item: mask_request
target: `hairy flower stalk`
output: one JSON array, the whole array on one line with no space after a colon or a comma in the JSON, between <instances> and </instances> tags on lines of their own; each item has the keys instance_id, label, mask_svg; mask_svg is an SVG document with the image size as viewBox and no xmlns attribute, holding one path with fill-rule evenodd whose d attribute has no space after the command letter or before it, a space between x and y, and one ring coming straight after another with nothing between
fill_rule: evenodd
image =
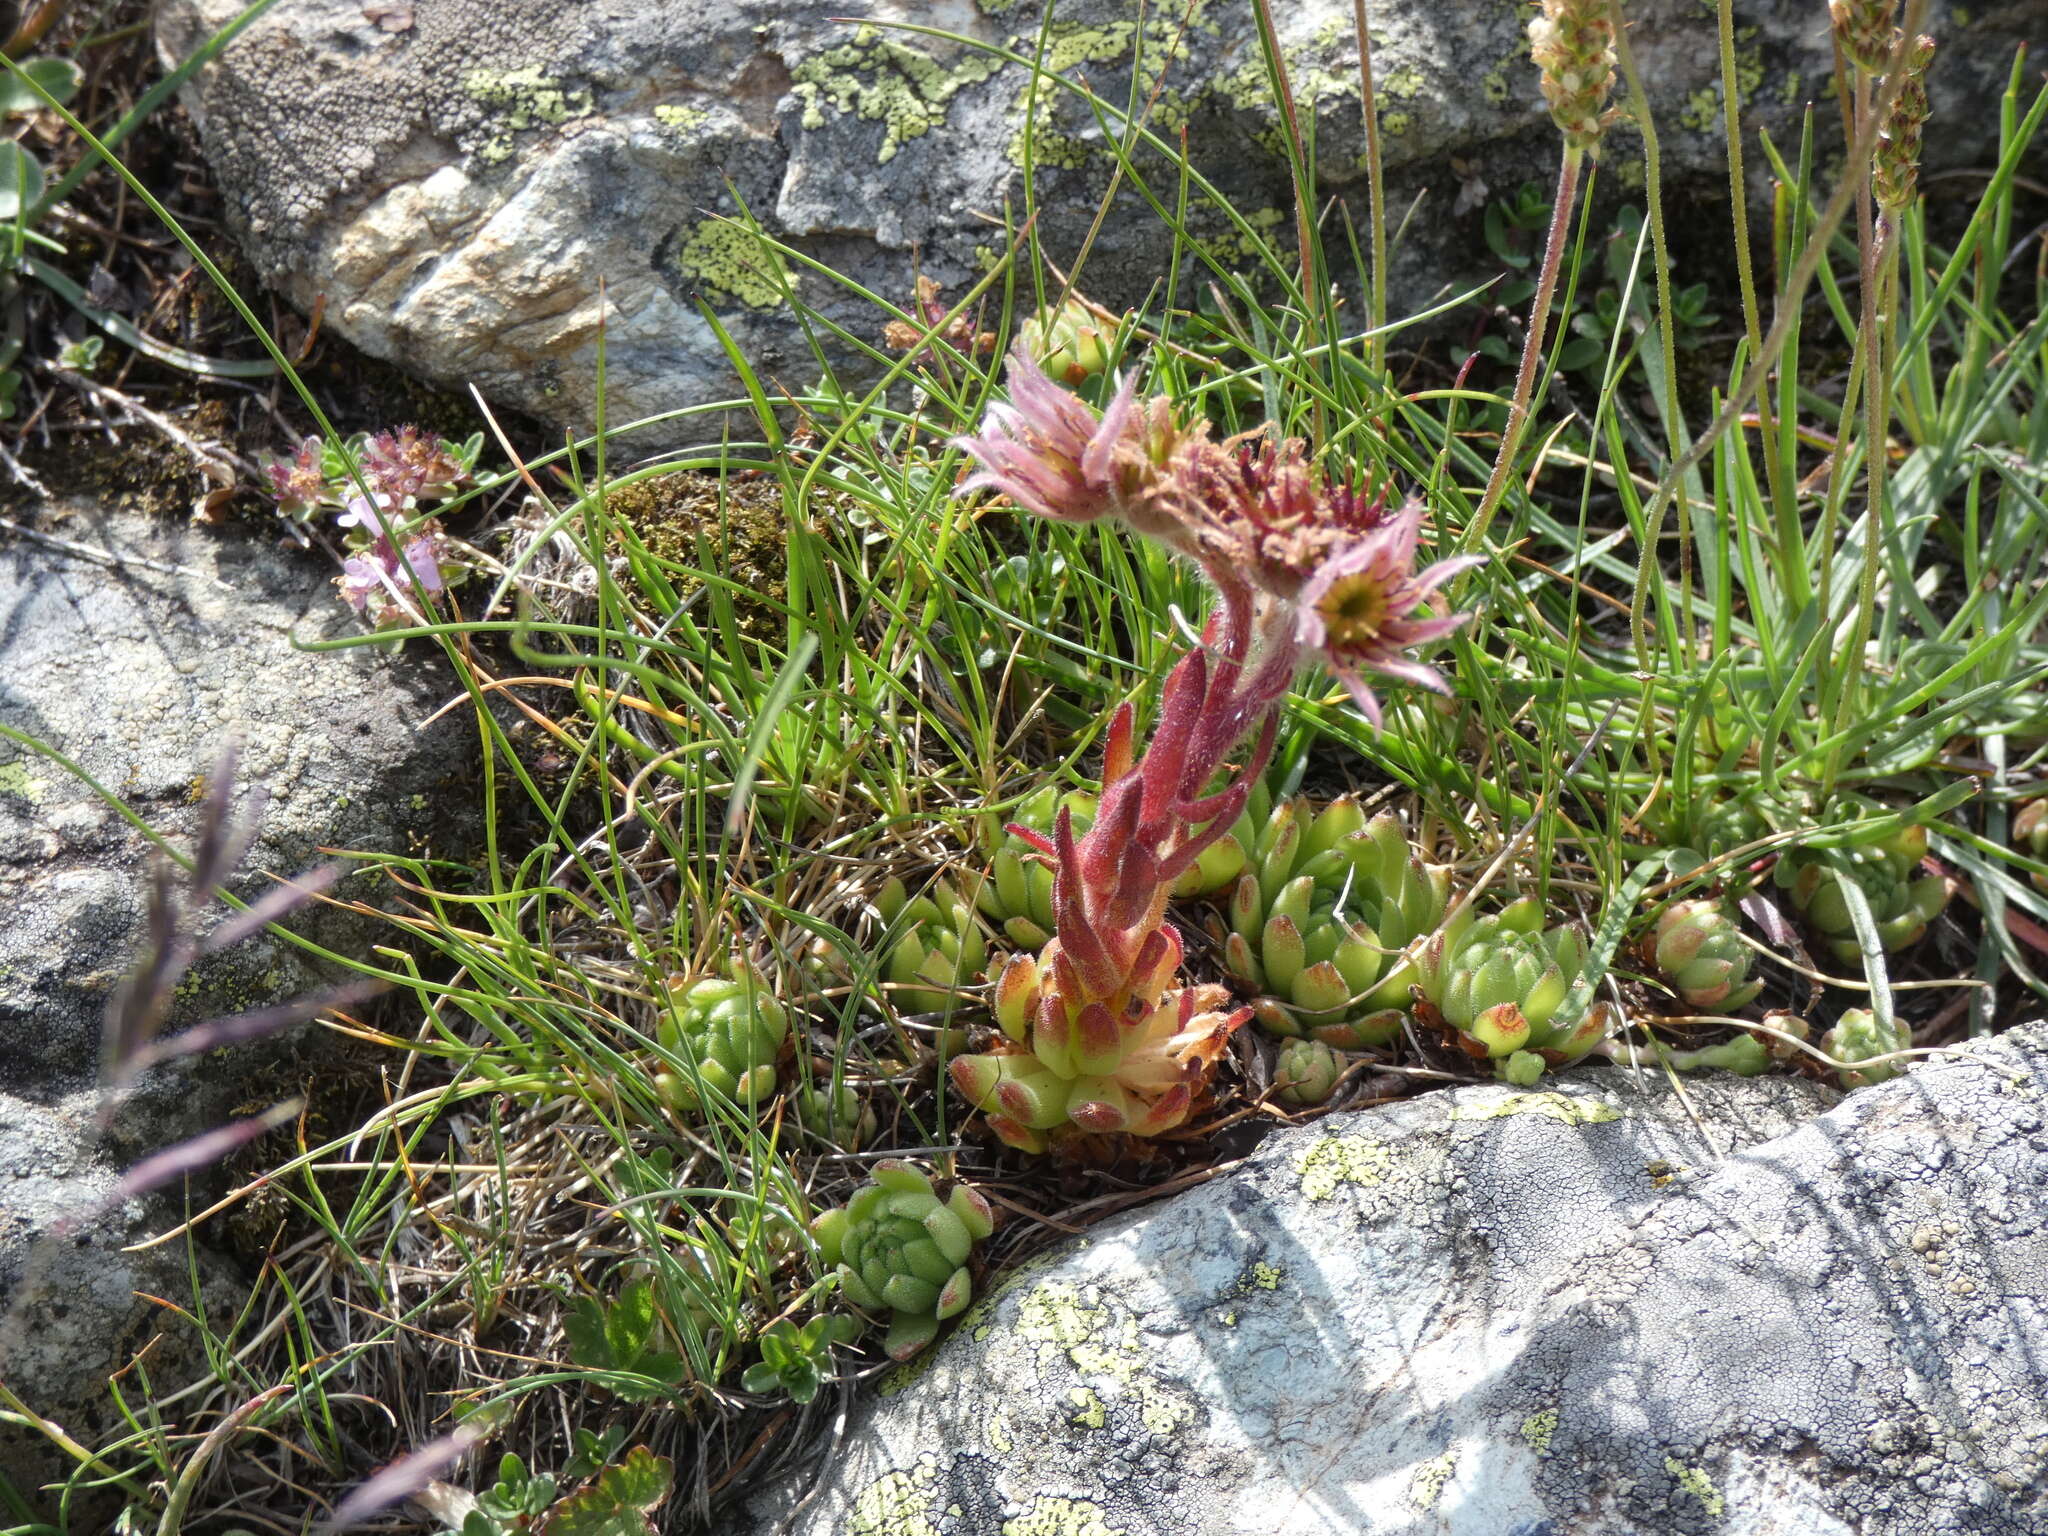
<instances>
[{"instance_id":1,"label":"hairy flower stalk","mask_svg":"<svg viewBox=\"0 0 2048 1536\"><path fill-rule=\"evenodd\" d=\"M1477 548L1503 499L1532 407L1535 384L1585 155L1598 153L1616 61L1613 18L1607 0L1542 0L1541 13L1528 24L1532 60L1539 70L1539 85L1563 141L1548 237L1527 324L1515 388L1493 471L1473 519L1472 545Z\"/></svg>"},{"instance_id":2,"label":"hairy flower stalk","mask_svg":"<svg viewBox=\"0 0 2048 1536\"><path fill-rule=\"evenodd\" d=\"M1050 1131L1155 1135L1184 1123L1247 1009L1227 1009L1224 989L1183 984L1180 935L1164 916L1171 891L1238 822L1273 744L1279 704L1305 658L1322 658L1377 723L1380 706L1365 678L1369 671L1443 690L1443 678L1402 651L1455 629L1463 617L1414 616L1440 583L1471 559L1413 569L1422 515L1418 505L1389 515L1383 502L1317 476L1299 443L1262 437L1217 444L1203 422L1183 426L1168 398L1140 402L1126 379L1100 417L1054 382L1021 350L1010 361L1011 405L992 409L987 431L960 443L982 466L963 488L991 487L1034 514L1072 523L1115 517L1202 566L1220 596L1200 641L1168 673L1151 745L1139 754L1134 709L1122 704L1108 726L1102 795L1084 830L1069 803L1060 806L1049 835L1018 825L1009 829L1052 866L1052 936L1036 956L1015 955L996 979L995 1010L1006 1045L952 1062L953 1082L1010 1145L1043 1151ZM1257 738L1249 763L1228 770L1229 756L1248 738Z\"/></svg>"}]
</instances>

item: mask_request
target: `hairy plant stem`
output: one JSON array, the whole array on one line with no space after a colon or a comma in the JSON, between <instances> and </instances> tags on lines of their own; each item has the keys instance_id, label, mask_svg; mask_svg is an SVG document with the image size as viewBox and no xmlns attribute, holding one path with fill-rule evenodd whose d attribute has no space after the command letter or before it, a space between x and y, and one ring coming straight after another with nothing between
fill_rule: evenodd
<instances>
[{"instance_id":1,"label":"hairy plant stem","mask_svg":"<svg viewBox=\"0 0 2048 1536\"><path fill-rule=\"evenodd\" d=\"M1548 321L1576 200L1584 150L1567 144L1562 151L1544 257L1530 311L1514 393L1495 464L1479 506L1469 524L1465 540L1466 548L1479 550L1505 493L1522 436L1532 411L1532 399Z\"/></svg>"},{"instance_id":2,"label":"hairy plant stem","mask_svg":"<svg viewBox=\"0 0 2048 1536\"><path fill-rule=\"evenodd\" d=\"M1385 345L1384 330L1387 317L1386 279L1387 249L1382 156L1377 120L1367 0L1353 0L1355 31L1358 39L1363 130L1365 137L1368 184L1368 210L1372 258L1370 285L1370 336L1366 344L1366 361L1369 367L1376 366L1383 355Z\"/></svg>"},{"instance_id":3,"label":"hairy plant stem","mask_svg":"<svg viewBox=\"0 0 2048 1536\"><path fill-rule=\"evenodd\" d=\"M1663 375L1661 404L1670 459L1675 463L1686 447L1677 394L1675 340L1672 318L1671 267L1661 200L1661 154L1652 111L1637 72L1619 0L1609 0L1617 57L1629 89L1629 101L1644 139L1646 189L1655 261L1659 344ZM1681 632L1689 642L1693 630L1692 607L1693 539L1690 501L1681 488L1677 501L1680 543ZM1656 546L1652 540L1641 551L1631 614L1632 633L1641 669L1650 672L1645 618L1647 593L1656 571Z\"/></svg>"}]
</instances>

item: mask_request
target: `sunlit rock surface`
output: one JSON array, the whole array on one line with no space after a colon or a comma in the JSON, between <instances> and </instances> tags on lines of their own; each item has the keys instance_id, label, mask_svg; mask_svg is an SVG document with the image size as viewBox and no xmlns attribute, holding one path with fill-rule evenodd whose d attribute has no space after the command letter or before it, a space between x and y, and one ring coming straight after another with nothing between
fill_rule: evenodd
<instances>
[{"instance_id":1,"label":"sunlit rock surface","mask_svg":"<svg viewBox=\"0 0 2048 1536\"><path fill-rule=\"evenodd\" d=\"M1939 1536L2048 1530L2048 1129L2048 1025L1938 1057L1902 1080L1843 1098L1795 1078L1689 1078L1684 1102L1657 1078L1609 1068L1563 1075L1539 1092L1476 1085L1275 1135L1238 1171L1104 1227L1006 1282L930 1355L859 1412L793 1527L798 1536L1249 1536L1633 1536L1689 1532L1779 1536ZM763 1533L811 1486L808 1480L756 1500Z\"/></svg>"}]
</instances>

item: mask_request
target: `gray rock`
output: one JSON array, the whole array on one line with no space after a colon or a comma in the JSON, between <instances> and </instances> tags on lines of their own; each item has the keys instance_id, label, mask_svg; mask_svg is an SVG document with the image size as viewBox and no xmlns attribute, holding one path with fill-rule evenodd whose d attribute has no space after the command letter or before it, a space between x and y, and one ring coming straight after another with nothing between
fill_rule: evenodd
<instances>
[{"instance_id":1,"label":"gray rock","mask_svg":"<svg viewBox=\"0 0 2048 1536\"><path fill-rule=\"evenodd\" d=\"M1622 1536L1719 1531L1761 1536L1935 1536L2048 1530L2048 1208L2048 1025L1934 1058L1906 1078L1844 1099L1792 1079L1692 1079L1686 1100L1614 1068L1571 1074L1540 1093L1472 1086L1275 1135L1238 1171L1097 1231L1010 1279L855 1419L793 1529L797 1536L831 1533L1353 1536ZM764 1533L800 1490L785 1488L756 1502Z\"/></svg>"},{"instance_id":2,"label":"gray rock","mask_svg":"<svg viewBox=\"0 0 2048 1536\"><path fill-rule=\"evenodd\" d=\"M1039 7L1016 0L869 0L876 28L837 23L839 0L617 0L604 6L493 0L363 8L356 0L280 0L197 79L187 97L256 269L301 307L324 295L326 323L369 352L581 428L594 420L597 341L603 323L611 423L733 398L736 387L701 300L768 379L799 390L817 375L810 342L782 302L785 284L859 339L877 339L882 316L804 263L815 260L902 304L920 270L959 295L1005 247L1004 216L1020 217L1027 69L947 40L886 26L908 21L1033 53ZM1390 275L1399 313L1446 285L1495 275L1478 230L1486 195L1554 174L1556 153L1514 4L1372 0L1389 204L1397 216L1424 193ZM1291 198L1248 6L1199 0L1145 7L1146 87L1171 57L1155 120L1168 140L1186 123L1194 155L1223 198L1285 250ZM1631 32L1644 79L1652 81L1675 208L1723 205L1718 69L1712 8L1694 0L1630 0ZM1996 138L1995 101L2022 37L2048 48L2048 11L2032 0L1955 7L1933 0L1930 27L1942 40L1927 153L1933 168L1981 161ZM1364 226L1363 141L1351 0L1277 0L1296 101L1314 118L1326 186ZM1823 134L1834 133L1826 7L1819 0L1738 0L1737 73L1750 145L1763 127L1790 149L1804 103L1819 102ZM1055 260L1070 263L1093 223L1114 162L1096 118L1067 91L1043 84L1033 160L1042 237ZM1140 10L1126 0L1057 0L1046 63L1125 101ZM1172 246L1165 226L1127 180L1087 260L1086 286L1109 303L1137 303L1164 277ZM166 0L157 13L165 56L184 57L240 10L237 0ZM744 210L805 259L775 263L721 216ZM1218 207L1201 204L1192 221L1229 256L1239 233ZM1641 179L1636 145L1622 140L1612 159L1621 188ZM1139 162L1167 207L1177 190L1161 159L1146 152ZM820 339L850 377L874 371L852 346ZM1681 279L1717 278L1725 243L1680 272ZM658 436L716 440L718 427L669 423ZM1766 194L1768 169L1755 157L1751 180Z\"/></svg>"},{"instance_id":3,"label":"gray rock","mask_svg":"<svg viewBox=\"0 0 2048 1536\"><path fill-rule=\"evenodd\" d=\"M353 633L355 621L335 596L325 557L280 547L275 538L162 526L139 514L74 511L42 520L52 535L129 560L120 570L26 538L0 545L0 721L61 751L177 846L189 836L206 779L229 738L240 741L239 805L263 790L262 830L238 887L245 896L270 888L264 873L291 876L322 862L322 846L404 849L409 834L430 834L456 800L432 792L466 767L466 737L454 719L421 729L456 686L425 650L396 659L375 648L316 654L292 646ZM109 993L132 961L147 843L112 807L50 760L0 741L0 1090L44 1099L77 1088L97 1073L101 1019ZM322 971L294 947L261 936L197 972L180 1020L274 1003L320 983ZM373 925L330 907L310 909L297 929L327 948L359 947Z\"/></svg>"},{"instance_id":4,"label":"gray rock","mask_svg":"<svg viewBox=\"0 0 2048 1536\"><path fill-rule=\"evenodd\" d=\"M350 633L354 621L335 596L325 557L281 548L272 537L161 525L144 515L69 509L37 518L40 532L120 557L115 567L27 537L0 544L0 720L66 754L176 847L189 844L200 790L226 738L240 738L240 805L261 785L269 798L239 891L247 897L321 862L320 846L398 849L466 837L459 783L470 755L459 719L424 724L455 687L436 657L361 649L321 655L292 646ZM96 794L49 759L0 741L0 1380L86 1443L115 1423L105 1379L157 1332L150 1381L167 1389L199 1365L190 1331L144 1294L191 1304L190 1264L220 1301L224 1262L181 1241L130 1255L121 1249L179 1219L174 1200L135 1200L55 1237L58 1224L102 1202L130 1160L247 1110L248 1071L271 1054L260 1044L160 1068L103 1137L93 1127L103 1008L134 957L148 842ZM295 946L261 935L198 966L180 992L172 1027L301 995L336 980ZM296 931L335 952L364 954L376 922L319 905L293 918ZM29 1488L57 1469L40 1438L0 1426L0 1468ZM337 890L377 898L366 877L350 877Z\"/></svg>"}]
</instances>

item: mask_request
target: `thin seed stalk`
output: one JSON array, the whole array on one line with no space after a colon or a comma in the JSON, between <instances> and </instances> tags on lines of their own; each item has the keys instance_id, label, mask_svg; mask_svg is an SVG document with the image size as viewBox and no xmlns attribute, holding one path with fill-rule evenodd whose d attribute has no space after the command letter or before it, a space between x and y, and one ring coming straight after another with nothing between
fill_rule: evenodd
<instances>
[{"instance_id":1,"label":"thin seed stalk","mask_svg":"<svg viewBox=\"0 0 2048 1536\"><path fill-rule=\"evenodd\" d=\"M1370 280L1370 328L1374 333L1367 343L1366 357L1369 367L1377 364L1386 343L1382 333L1387 322L1386 276L1387 246L1382 157L1377 119L1367 0L1353 0L1355 31L1358 39L1363 123L1367 161L1369 221L1373 268Z\"/></svg>"},{"instance_id":2,"label":"thin seed stalk","mask_svg":"<svg viewBox=\"0 0 2048 1536\"><path fill-rule=\"evenodd\" d=\"M1739 288L1750 357L1761 355L1763 340L1761 314L1756 290L1747 217L1746 190L1736 64L1732 0L1717 0L1720 67L1724 109L1724 133L1728 152L1732 218ZM1788 485L1777 447L1777 433L1768 390L1759 390L1757 400L1761 438L1767 446L1765 465L1768 489L1774 508L1789 508L1796 524L1796 489ZM1784 573L1788 599L1795 610L1806 605L1811 596L1803 539L1795 550L1781 550L1781 565L1796 554Z\"/></svg>"},{"instance_id":3,"label":"thin seed stalk","mask_svg":"<svg viewBox=\"0 0 2048 1536\"><path fill-rule=\"evenodd\" d=\"M1663 372L1662 409L1670 458L1675 463L1684 450L1676 382L1676 356L1669 256L1661 198L1661 153L1652 110L1637 73L1619 0L1608 0L1615 33L1614 49L1629 89L1629 100L1644 140L1646 190L1655 259L1660 351ZM1650 665L1645 618L1646 594L1655 570L1657 530L1646 540L1640 556L1636 589L1631 608L1631 626L1639 664L1646 673ZM1681 629L1689 645L1693 629L1692 610L1693 535L1690 502L1681 485L1677 498L1680 543Z\"/></svg>"},{"instance_id":4,"label":"thin seed stalk","mask_svg":"<svg viewBox=\"0 0 2048 1536\"><path fill-rule=\"evenodd\" d=\"M1504 494L1530 413L1537 372L1541 361L1547 324L1572 220L1585 150L1568 143L1562 150L1545 252L1531 309L1515 387L1496 462L1465 541L1468 548L1480 548Z\"/></svg>"}]
</instances>

